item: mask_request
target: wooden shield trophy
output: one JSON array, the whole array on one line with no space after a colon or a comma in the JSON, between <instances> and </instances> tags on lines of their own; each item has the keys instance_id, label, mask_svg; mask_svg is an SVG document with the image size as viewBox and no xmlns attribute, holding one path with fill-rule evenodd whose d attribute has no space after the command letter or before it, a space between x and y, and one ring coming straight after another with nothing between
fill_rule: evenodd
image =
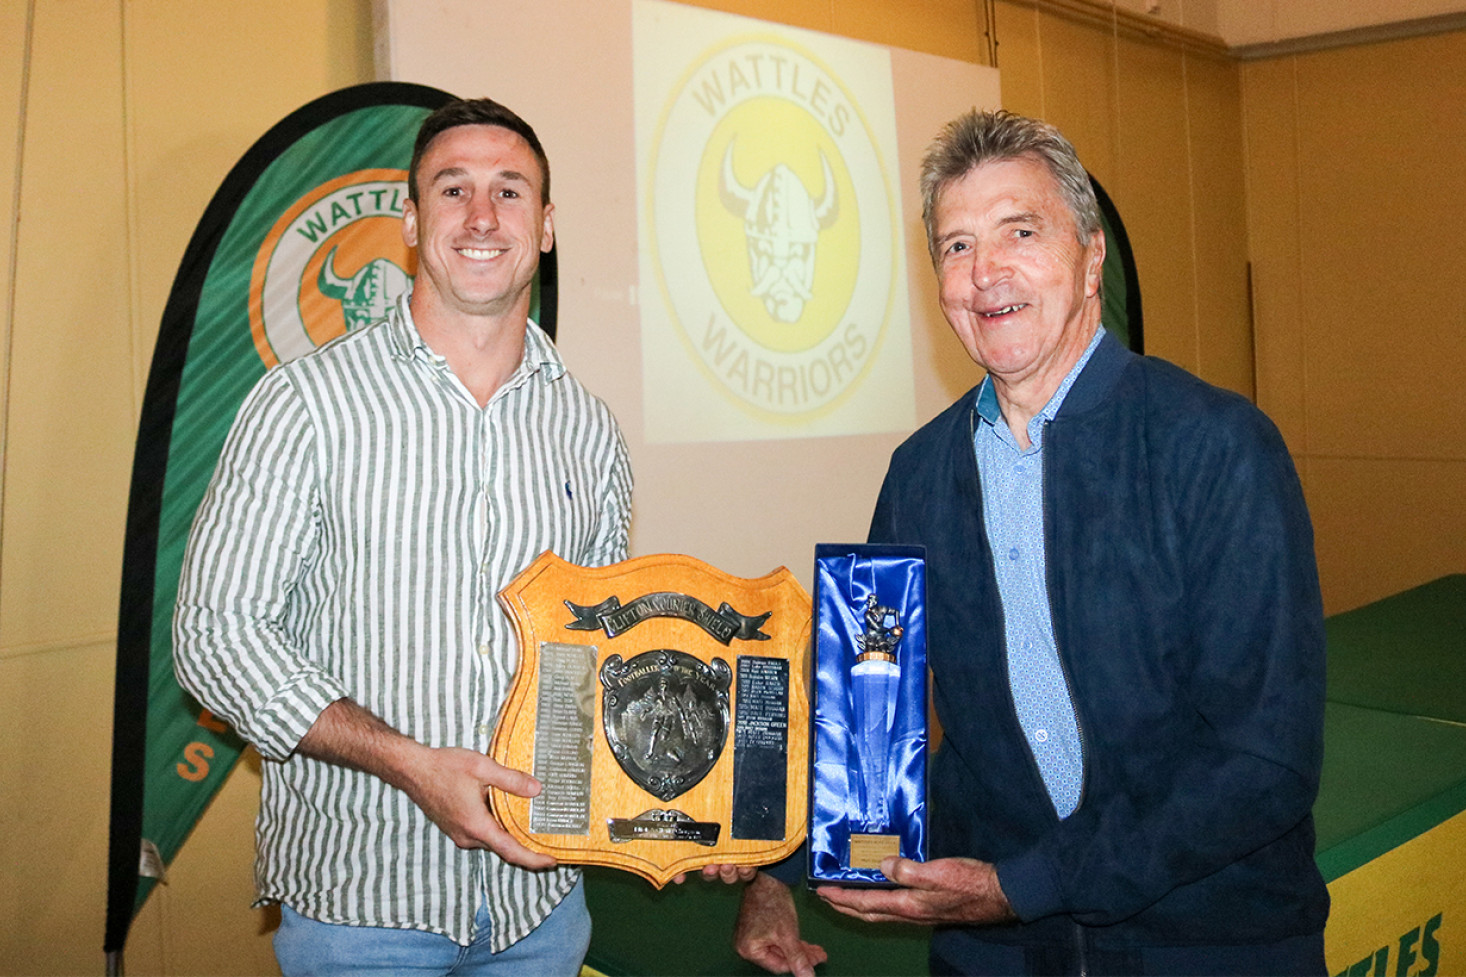
<instances>
[{"instance_id":1,"label":"wooden shield trophy","mask_svg":"<svg viewBox=\"0 0 1466 977\"><path fill-rule=\"evenodd\" d=\"M498 595L519 636L521 662L490 748L496 762L532 773L544 785L540 796L526 799L494 789L490 798L496 818L526 847L571 863L607 865L641 874L659 888L678 874L712 864L760 865L780 860L801 844L807 828L808 726L807 661L811 615L810 597L785 567L758 579L739 579L686 555L645 556L603 568L579 568L546 551Z\"/></svg>"}]
</instances>

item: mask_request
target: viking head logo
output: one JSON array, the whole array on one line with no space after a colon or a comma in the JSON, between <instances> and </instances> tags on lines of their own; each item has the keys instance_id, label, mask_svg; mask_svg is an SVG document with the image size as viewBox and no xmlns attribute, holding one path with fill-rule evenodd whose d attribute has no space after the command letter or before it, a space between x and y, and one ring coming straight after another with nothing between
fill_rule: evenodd
<instances>
[{"instance_id":1,"label":"viking head logo","mask_svg":"<svg viewBox=\"0 0 1466 977\"><path fill-rule=\"evenodd\" d=\"M751 190L743 186L734 175L732 162L733 146L730 142L723 160L719 190L725 207L743 220L753 286L750 293L762 300L770 316L781 322L797 323L811 294L819 233L833 224L838 211L834 177L823 152L819 155L824 181L823 195L817 203L796 174L781 162L765 173Z\"/></svg>"},{"instance_id":2,"label":"viking head logo","mask_svg":"<svg viewBox=\"0 0 1466 977\"><path fill-rule=\"evenodd\" d=\"M393 262L385 258L378 258L363 266L349 280L339 276L334 269L336 250L334 247L323 262L318 279L318 289L326 297L340 302L348 330L354 330L384 317L391 303L407 289L409 276Z\"/></svg>"}]
</instances>

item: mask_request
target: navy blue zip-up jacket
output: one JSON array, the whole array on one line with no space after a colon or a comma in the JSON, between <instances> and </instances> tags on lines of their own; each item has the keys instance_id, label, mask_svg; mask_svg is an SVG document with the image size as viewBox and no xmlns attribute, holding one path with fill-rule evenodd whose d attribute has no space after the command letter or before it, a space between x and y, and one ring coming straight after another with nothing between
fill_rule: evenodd
<instances>
[{"instance_id":1,"label":"navy blue zip-up jacket","mask_svg":"<svg viewBox=\"0 0 1466 977\"><path fill-rule=\"evenodd\" d=\"M914 434L894 453L873 519L869 540L927 547L929 660L944 739L931 765L931 857L966 856L996 863L1001 885L1023 923L972 930L985 941L1043 946L1081 939L1099 947L1256 944L1322 931L1329 898L1314 861L1313 807L1321 771L1325 641L1311 527L1292 461L1274 425L1251 404L1162 361L1137 356L1106 334L1044 435L1046 558L1056 644L1070 684L1084 748L1084 786L1077 811L1058 820L1016 718L1007 678L1003 622L974 453L975 393L970 393Z\"/></svg>"}]
</instances>

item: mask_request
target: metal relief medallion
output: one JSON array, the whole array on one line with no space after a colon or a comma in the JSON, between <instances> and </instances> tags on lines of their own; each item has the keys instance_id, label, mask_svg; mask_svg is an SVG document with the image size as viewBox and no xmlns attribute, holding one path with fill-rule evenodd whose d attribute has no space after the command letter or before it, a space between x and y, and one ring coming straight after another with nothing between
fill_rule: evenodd
<instances>
[{"instance_id":1,"label":"metal relief medallion","mask_svg":"<svg viewBox=\"0 0 1466 977\"><path fill-rule=\"evenodd\" d=\"M730 722L729 695L731 667L719 657L707 663L687 653L670 649L651 650L624 661L618 654L610 656L599 671L603 689L603 725L608 744L620 767L637 785L665 802L696 786L714 767L725 745Z\"/></svg>"}]
</instances>

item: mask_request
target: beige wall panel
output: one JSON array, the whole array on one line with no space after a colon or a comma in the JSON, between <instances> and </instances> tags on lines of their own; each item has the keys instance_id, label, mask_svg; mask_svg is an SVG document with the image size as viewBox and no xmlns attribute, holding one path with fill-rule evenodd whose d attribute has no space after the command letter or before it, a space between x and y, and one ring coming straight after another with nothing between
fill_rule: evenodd
<instances>
[{"instance_id":1,"label":"beige wall panel","mask_svg":"<svg viewBox=\"0 0 1466 977\"><path fill-rule=\"evenodd\" d=\"M1181 54L1171 49L1120 38L1117 122L1105 122L1116 146L1115 163L1105 170L1091 161L1080 146L1081 158L1109 192L1125 222L1136 261L1143 304L1145 352L1165 358L1195 373L1198 365L1195 291L1197 278L1188 170L1187 117Z\"/></svg>"},{"instance_id":2,"label":"beige wall panel","mask_svg":"<svg viewBox=\"0 0 1466 977\"><path fill-rule=\"evenodd\" d=\"M297 44L304 42L321 45L324 60L313 68L326 82L326 91L375 80L373 0L316 0L309 2L295 1L290 3L279 3L278 7L286 9L294 16L306 11L323 27L319 36L294 39Z\"/></svg>"},{"instance_id":3,"label":"beige wall panel","mask_svg":"<svg viewBox=\"0 0 1466 977\"><path fill-rule=\"evenodd\" d=\"M1114 39L1111 35L1054 15L1040 14L1037 40L1041 46L1042 78L1045 118L1060 128L1075 146L1082 161L1108 188L1115 165L1116 88ZM1000 48L1000 72L1003 56Z\"/></svg>"},{"instance_id":4,"label":"beige wall panel","mask_svg":"<svg viewBox=\"0 0 1466 977\"><path fill-rule=\"evenodd\" d=\"M10 318L11 275L15 188L15 182L19 177L19 160L16 153L21 114L27 15L27 3L8 1L0 5L0 394L6 389L7 344L3 342Z\"/></svg>"},{"instance_id":5,"label":"beige wall panel","mask_svg":"<svg viewBox=\"0 0 1466 977\"><path fill-rule=\"evenodd\" d=\"M1040 41L1040 16L1035 9L1022 5L1006 3L1001 1L996 4L997 59L1001 77L1003 107L1016 113L1043 118L1046 112L1043 81L1043 53Z\"/></svg>"},{"instance_id":6,"label":"beige wall panel","mask_svg":"<svg viewBox=\"0 0 1466 977\"><path fill-rule=\"evenodd\" d=\"M1248 251L1251 257L1258 405L1274 420L1295 455L1308 451L1306 416L1307 412L1301 301L1297 139L1297 118L1294 91L1295 59L1248 63L1241 67L1244 114Z\"/></svg>"},{"instance_id":7,"label":"beige wall panel","mask_svg":"<svg viewBox=\"0 0 1466 977\"><path fill-rule=\"evenodd\" d=\"M1199 375L1205 379L1254 399L1253 343L1247 282L1247 243L1240 79L1236 64L1188 55L1185 62L1186 92L1196 249L1196 310Z\"/></svg>"},{"instance_id":8,"label":"beige wall panel","mask_svg":"<svg viewBox=\"0 0 1466 977\"><path fill-rule=\"evenodd\" d=\"M832 5L831 32L847 36L973 63L985 63L985 47L983 15L978 0L925 0L919 3L894 4L887 0L843 0Z\"/></svg>"},{"instance_id":9,"label":"beige wall panel","mask_svg":"<svg viewBox=\"0 0 1466 977\"><path fill-rule=\"evenodd\" d=\"M273 931L278 925L278 908L250 909L255 894L253 875L254 845L253 824L258 808L261 760L249 749L224 784L170 868L168 885L155 887L133 925L127 952L128 971L135 974L246 975L278 975L272 948Z\"/></svg>"},{"instance_id":10,"label":"beige wall panel","mask_svg":"<svg viewBox=\"0 0 1466 977\"><path fill-rule=\"evenodd\" d=\"M104 905L103 884L107 855L110 760L108 733L114 650L109 642L0 660L0 789L0 863L5 881L0 899L0 974L101 974Z\"/></svg>"},{"instance_id":11,"label":"beige wall panel","mask_svg":"<svg viewBox=\"0 0 1466 977\"><path fill-rule=\"evenodd\" d=\"M1313 520L1326 613L1337 613L1463 569L1463 542L1466 538L1466 506L1462 505L1462 486L1466 484L1466 460L1447 461L1316 457L1308 461L1307 496Z\"/></svg>"},{"instance_id":12,"label":"beige wall panel","mask_svg":"<svg viewBox=\"0 0 1466 977\"><path fill-rule=\"evenodd\" d=\"M109 633L115 625L127 478L134 435L128 326L128 273L121 100L120 21L116 2L74 2L37 5L20 209L6 455L3 592L0 596L0 651L77 636Z\"/></svg>"},{"instance_id":13,"label":"beige wall panel","mask_svg":"<svg viewBox=\"0 0 1466 977\"><path fill-rule=\"evenodd\" d=\"M139 405L160 319L180 261L196 225L225 176L251 145L278 121L312 99L344 87L371 80L370 0L253 0L249 3L184 4L168 0L132 0L127 7L127 45L130 125L134 159L132 182L138 284L136 358Z\"/></svg>"},{"instance_id":14,"label":"beige wall panel","mask_svg":"<svg viewBox=\"0 0 1466 977\"><path fill-rule=\"evenodd\" d=\"M1298 59L1304 304L1309 382L1309 446L1318 454L1466 458L1466 398L1446 394L1458 387L1466 354L1466 307L1460 299L1461 231L1466 221L1466 115L1466 32L1330 51Z\"/></svg>"}]
</instances>

